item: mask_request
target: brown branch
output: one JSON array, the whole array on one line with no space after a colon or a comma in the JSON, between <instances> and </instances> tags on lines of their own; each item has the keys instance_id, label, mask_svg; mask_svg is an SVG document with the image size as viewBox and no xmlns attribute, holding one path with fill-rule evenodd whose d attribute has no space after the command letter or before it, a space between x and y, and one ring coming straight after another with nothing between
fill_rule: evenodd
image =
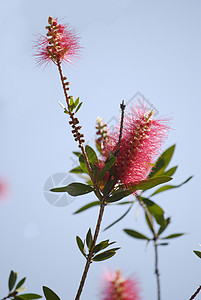
<instances>
[{"instance_id":1,"label":"brown branch","mask_svg":"<svg viewBox=\"0 0 201 300\"><path fill-rule=\"evenodd\" d=\"M83 143L84 141L83 136L84 138L84 135L79 133L79 129L81 129L81 126L77 126L77 125L79 122L79 120L78 119L74 117L74 113L72 113L70 107L70 103L69 101L71 97L69 96L68 95L67 90L65 84L65 79L66 79L63 75L62 71L61 64L59 61L57 64L64 93L67 105L69 116L70 114L71 121L69 122L71 126L72 124L73 130L73 137L74 135L76 142L77 140L79 144L79 148L81 149L87 168L89 173L89 175L93 183L95 189L97 193L99 200L103 199L102 198L102 196L98 187L96 183L96 181L93 175L92 170L85 151Z\"/></svg>"},{"instance_id":2,"label":"brown branch","mask_svg":"<svg viewBox=\"0 0 201 300\"><path fill-rule=\"evenodd\" d=\"M154 237L153 237L155 253L155 270L157 285L157 292L158 298L156 299L160 300L161 299L160 294L160 275L158 267L158 243L157 245L158 236L155 231L153 221L151 216L146 206L142 200L140 200L137 196L138 201L145 211L147 217L150 223L151 229L152 232Z\"/></svg>"},{"instance_id":3,"label":"brown branch","mask_svg":"<svg viewBox=\"0 0 201 300\"><path fill-rule=\"evenodd\" d=\"M154 239L155 256L155 271L157 282L157 286L158 300L160 300L160 275L158 267L158 248L157 239Z\"/></svg>"},{"instance_id":4,"label":"brown branch","mask_svg":"<svg viewBox=\"0 0 201 300\"><path fill-rule=\"evenodd\" d=\"M105 206L106 205L104 201L102 201L100 207L100 209L97 223L94 236L91 247L91 249L88 255L86 263L82 277L80 283L75 299L75 300L79 300L81 295L82 291L87 275L90 265L93 253L93 249L96 243L97 239L100 229L100 227L104 210Z\"/></svg>"},{"instance_id":5,"label":"brown branch","mask_svg":"<svg viewBox=\"0 0 201 300\"><path fill-rule=\"evenodd\" d=\"M192 300L197 296L201 289L201 287L200 285L194 294L193 294L189 300Z\"/></svg>"}]
</instances>

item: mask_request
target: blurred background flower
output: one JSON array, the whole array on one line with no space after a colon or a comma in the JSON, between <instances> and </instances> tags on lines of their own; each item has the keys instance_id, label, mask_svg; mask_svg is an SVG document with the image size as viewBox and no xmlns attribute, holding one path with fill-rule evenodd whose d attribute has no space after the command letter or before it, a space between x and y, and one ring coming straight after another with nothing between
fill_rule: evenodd
<instances>
[{"instance_id":1,"label":"blurred background flower","mask_svg":"<svg viewBox=\"0 0 201 300\"><path fill-rule=\"evenodd\" d=\"M117 270L116 272L110 273L109 271L105 271L105 273L102 284L101 296L100 300L137 300L141 299L140 294L139 285L137 281L131 277L127 278L125 278L121 275L121 271Z\"/></svg>"}]
</instances>

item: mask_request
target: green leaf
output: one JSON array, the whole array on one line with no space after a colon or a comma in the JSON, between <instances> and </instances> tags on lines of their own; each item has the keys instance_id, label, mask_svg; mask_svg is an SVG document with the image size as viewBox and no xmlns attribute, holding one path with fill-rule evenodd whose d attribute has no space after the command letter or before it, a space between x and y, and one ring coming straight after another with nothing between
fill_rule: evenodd
<instances>
[{"instance_id":1,"label":"green leaf","mask_svg":"<svg viewBox=\"0 0 201 300\"><path fill-rule=\"evenodd\" d=\"M200 258L201 258L201 252L199 251L194 250L193 252Z\"/></svg>"},{"instance_id":2,"label":"green leaf","mask_svg":"<svg viewBox=\"0 0 201 300\"><path fill-rule=\"evenodd\" d=\"M67 186L62 187L54 188L50 189L51 192L67 192Z\"/></svg>"},{"instance_id":3,"label":"green leaf","mask_svg":"<svg viewBox=\"0 0 201 300\"><path fill-rule=\"evenodd\" d=\"M116 252L111 250L108 250L99 254L92 258L94 259L91 260L96 261L101 261L106 260L110 258L116 254Z\"/></svg>"},{"instance_id":4,"label":"green leaf","mask_svg":"<svg viewBox=\"0 0 201 300\"><path fill-rule=\"evenodd\" d=\"M73 97L70 97L70 105L71 107L74 103Z\"/></svg>"},{"instance_id":5,"label":"green leaf","mask_svg":"<svg viewBox=\"0 0 201 300\"><path fill-rule=\"evenodd\" d=\"M76 108L79 103L79 97L75 100L74 104L75 108Z\"/></svg>"},{"instance_id":6,"label":"green leaf","mask_svg":"<svg viewBox=\"0 0 201 300\"><path fill-rule=\"evenodd\" d=\"M164 239L162 240L166 239L170 239L179 237L185 234L183 233L175 233L177 234L172 234L166 237L160 239Z\"/></svg>"},{"instance_id":7,"label":"green leaf","mask_svg":"<svg viewBox=\"0 0 201 300\"><path fill-rule=\"evenodd\" d=\"M70 110L72 113L75 107L75 104L72 96L70 99Z\"/></svg>"},{"instance_id":8,"label":"green leaf","mask_svg":"<svg viewBox=\"0 0 201 300\"><path fill-rule=\"evenodd\" d=\"M165 220L164 219L164 212L162 208L158 205L149 199L148 198L140 197L139 198L140 200L144 202L147 208L151 215L155 218L157 223L160 225L162 225L163 224Z\"/></svg>"},{"instance_id":9,"label":"green leaf","mask_svg":"<svg viewBox=\"0 0 201 300\"><path fill-rule=\"evenodd\" d=\"M96 179L99 172L99 167L95 164L90 163L91 168L94 178Z\"/></svg>"},{"instance_id":10,"label":"green leaf","mask_svg":"<svg viewBox=\"0 0 201 300\"><path fill-rule=\"evenodd\" d=\"M131 204L131 201L125 201L121 202L115 204L117 205L122 205ZM133 201L132 203L134 203Z\"/></svg>"},{"instance_id":11,"label":"green leaf","mask_svg":"<svg viewBox=\"0 0 201 300\"><path fill-rule=\"evenodd\" d=\"M76 167L69 171L70 173L74 173L79 174L80 173L84 173L81 167L79 166L77 167Z\"/></svg>"},{"instance_id":12,"label":"green leaf","mask_svg":"<svg viewBox=\"0 0 201 300\"><path fill-rule=\"evenodd\" d=\"M94 206L100 205L100 201L96 201L92 202L82 207L73 213L74 214L76 214L84 211Z\"/></svg>"},{"instance_id":13,"label":"green leaf","mask_svg":"<svg viewBox=\"0 0 201 300\"><path fill-rule=\"evenodd\" d=\"M92 241L93 241L93 237L91 232L91 228L90 228L87 233L86 238L86 243L89 250L91 249Z\"/></svg>"},{"instance_id":14,"label":"green leaf","mask_svg":"<svg viewBox=\"0 0 201 300\"><path fill-rule=\"evenodd\" d=\"M158 237L163 231L164 233L164 231L170 223L170 218L166 218L168 219L165 219L165 221L160 227L158 231Z\"/></svg>"},{"instance_id":15,"label":"green leaf","mask_svg":"<svg viewBox=\"0 0 201 300\"><path fill-rule=\"evenodd\" d=\"M156 245L160 246L166 246L170 244L168 243L160 243Z\"/></svg>"},{"instance_id":16,"label":"green leaf","mask_svg":"<svg viewBox=\"0 0 201 300\"><path fill-rule=\"evenodd\" d=\"M168 170L164 172L163 171L163 175L169 176L173 176L175 173L178 167L179 166L174 166L176 167L173 167Z\"/></svg>"},{"instance_id":17,"label":"green leaf","mask_svg":"<svg viewBox=\"0 0 201 300\"><path fill-rule=\"evenodd\" d=\"M155 234L154 230L153 229L153 218L151 214L149 213L150 212L145 210L144 213L145 211L145 218L148 225L152 233Z\"/></svg>"},{"instance_id":18,"label":"green leaf","mask_svg":"<svg viewBox=\"0 0 201 300\"><path fill-rule=\"evenodd\" d=\"M124 231L125 232L132 237L139 239L144 239L149 241L151 239L146 236L136 231L129 229L123 229Z\"/></svg>"},{"instance_id":19,"label":"green leaf","mask_svg":"<svg viewBox=\"0 0 201 300\"><path fill-rule=\"evenodd\" d=\"M116 178L108 180L104 187L103 193L105 194L103 195L108 195L114 187L116 183L117 179L116 181Z\"/></svg>"},{"instance_id":20,"label":"green leaf","mask_svg":"<svg viewBox=\"0 0 201 300\"><path fill-rule=\"evenodd\" d=\"M103 179L103 178L106 174L113 166L115 163L117 158L116 157L112 157L107 161L106 159L105 165L99 174L97 181L99 182L99 181Z\"/></svg>"},{"instance_id":21,"label":"green leaf","mask_svg":"<svg viewBox=\"0 0 201 300\"><path fill-rule=\"evenodd\" d=\"M16 300L27 300L25 298L20 295L17 295L16 297L15 295L13 299Z\"/></svg>"},{"instance_id":22,"label":"green leaf","mask_svg":"<svg viewBox=\"0 0 201 300\"><path fill-rule=\"evenodd\" d=\"M45 286L43 286L43 291L45 296L47 300L61 300L56 293L49 288Z\"/></svg>"},{"instance_id":23,"label":"green leaf","mask_svg":"<svg viewBox=\"0 0 201 300\"><path fill-rule=\"evenodd\" d=\"M13 289L17 279L17 273L12 270L11 271L9 277L8 285L9 289L9 292Z\"/></svg>"},{"instance_id":24,"label":"green leaf","mask_svg":"<svg viewBox=\"0 0 201 300\"><path fill-rule=\"evenodd\" d=\"M158 176L160 177L156 177L145 180L143 180L138 184L137 185L129 184L128 188L133 192L135 192L137 190L142 190L144 191L152 188L158 185L169 181L173 179L169 176Z\"/></svg>"},{"instance_id":25,"label":"green leaf","mask_svg":"<svg viewBox=\"0 0 201 300\"><path fill-rule=\"evenodd\" d=\"M93 251L92 251L94 254L104 249L109 246L109 240L104 240L106 241L103 241L99 243L96 245L95 246L93 249Z\"/></svg>"},{"instance_id":26,"label":"green leaf","mask_svg":"<svg viewBox=\"0 0 201 300\"><path fill-rule=\"evenodd\" d=\"M189 178L182 183L178 185L167 185L163 186L155 191L151 196L152 196L167 190L177 188L188 182L193 176L190 176Z\"/></svg>"},{"instance_id":27,"label":"green leaf","mask_svg":"<svg viewBox=\"0 0 201 300\"><path fill-rule=\"evenodd\" d=\"M129 196L132 192L133 191L127 190L123 191L118 191L114 193L112 193L114 194L106 199L107 203L110 203L118 201L124 198L125 197Z\"/></svg>"},{"instance_id":28,"label":"green leaf","mask_svg":"<svg viewBox=\"0 0 201 300\"><path fill-rule=\"evenodd\" d=\"M42 296L37 294L32 293L28 293L26 294L22 294L18 296L22 297L27 300L37 299L42 298Z\"/></svg>"},{"instance_id":29,"label":"green leaf","mask_svg":"<svg viewBox=\"0 0 201 300\"><path fill-rule=\"evenodd\" d=\"M128 214L131 209L133 205L133 201L130 206L126 212L119 218L108 226L102 231L104 231L108 229L120 221Z\"/></svg>"},{"instance_id":30,"label":"green leaf","mask_svg":"<svg viewBox=\"0 0 201 300\"><path fill-rule=\"evenodd\" d=\"M66 188L66 191L72 196L77 196L89 193L93 191L93 188L91 186L81 183L73 183L69 184Z\"/></svg>"},{"instance_id":31,"label":"green leaf","mask_svg":"<svg viewBox=\"0 0 201 300\"><path fill-rule=\"evenodd\" d=\"M81 107L83 103L84 102L80 102L75 111L75 113L77 113Z\"/></svg>"},{"instance_id":32,"label":"green leaf","mask_svg":"<svg viewBox=\"0 0 201 300\"><path fill-rule=\"evenodd\" d=\"M90 162L94 164L98 162L98 159L95 151L90 146L86 145L85 149L87 156L87 157L89 161Z\"/></svg>"},{"instance_id":33,"label":"green leaf","mask_svg":"<svg viewBox=\"0 0 201 300\"><path fill-rule=\"evenodd\" d=\"M79 160L80 166L84 173L89 174L88 169L86 163L84 159L84 156L82 154L79 156Z\"/></svg>"},{"instance_id":34,"label":"green leaf","mask_svg":"<svg viewBox=\"0 0 201 300\"><path fill-rule=\"evenodd\" d=\"M15 290L16 290L21 287L24 283L26 279L26 277L24 277L24 278L20 280L16 286Z\"/></svg>"},{"instance_id":35,"label":"green leaf","mask_svg":"<svg viewBox=\"0 0 201 300\"><path fill-rule=\"evenodd\" d=\"M84 248L84 244L79 236L76 236L76 240L78 247L82 254L86 257L86 254Z\"/></svg>"},{"instance_id":36,"label":"green leaf","mask_svg":"<svg viewBox=\"0 0 201 300\"><path fill-rule=\"evenodd\" d=\"M161 175L163 173L170 162L172 157L175 150L175 146L177 145L174 145L170 147L165 151L164 151L157 161L155 165L156 166L153 166L152 170L149 175L149 179L150 178Z\"/></svg>"},{"instance_id":37,"label":"green leaf","mask_svg":"<svg viewBox=\"0 0 201 300\"><path fill-rule=\"evenodd\" d=\"M73 154L79 157L81 154L81 152L75 151L73 151Z\"/></svg>"}]
</instances>

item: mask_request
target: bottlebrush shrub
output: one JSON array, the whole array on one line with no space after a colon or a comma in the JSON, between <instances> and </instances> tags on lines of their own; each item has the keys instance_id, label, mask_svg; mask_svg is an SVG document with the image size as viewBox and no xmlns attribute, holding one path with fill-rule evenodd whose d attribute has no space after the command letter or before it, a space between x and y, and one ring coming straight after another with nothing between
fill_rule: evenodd
<instances>
[{"instance_id":1,"label":"bottlebrush shrub","mask_svg":"<svg viewBox=\"0 0 201 300\"><path fill-rule=\"evenodd\" d=\"M81 182L75 182L65 186L51 189L52 192L67 193L73 196L79 196L89 193L93 193L97 200L81 208L77 213L87 209L93 206L99 206L99 211L96 224L94 230L89 228L83 241L78 235L76 238L77 245L85 260L85 266L75 298L75 300L80 299L89 269L92 263L105 260L114 256L120 247L110 247L116 242L111 242L107 239L102 241L98 241L100 230L105 208L109 204L118 204L121 200L130 195L136 197L146 191L161 184L172 180L172 176L176 170L165 170L171 158L172 153L161 156L157 161L157 156L160 154L162 145L169 129L168 120L154 118L154 112L144 104L140 107L137 103L131 107L125 115L125 105L123 100L120 106L121 110L120 124L113 132L108 132L106 127L99 118L96 128L99 136L95 144L101 155L98 155L94 149L85 143L84 134L81 132L82 128L78 117L78 113L82 105L79 98L69 95L69 87L70 83L63 74L62 65L76 60L80 55L81 47L76 32L67 25L59 24L58 20L49 16L46 36L39 35L38 39L35 43L34 48L36 60L39 65L45 64L45 66L53 62L57 67L62 85L66 104L59 103L67 117L71 128L72 135L78 147L78 151L74 152L79 160L79 165L70 172L73 173L84 175L86 179L85 183ZM137 200L145 205L152 217L161 223L161 228L166 228L163 215L164 211L155 204L142 197ZM131 281L122 279L120 273L116 273L115 281L120 281L125 291L129 291L128 296L132 294ZM49 287L42 287L47 300L55 299L59 300L59 298ZM132 299L138 299L137 292ZM171 189L167 185L164 190Z\"/></svg>"}]
</instances>

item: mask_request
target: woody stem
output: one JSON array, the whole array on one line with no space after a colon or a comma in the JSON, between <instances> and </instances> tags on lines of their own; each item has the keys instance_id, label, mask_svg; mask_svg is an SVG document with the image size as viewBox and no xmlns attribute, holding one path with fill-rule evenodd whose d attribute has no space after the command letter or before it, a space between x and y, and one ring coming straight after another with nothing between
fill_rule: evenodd
<instances>
[{"instance_id":1,"label":"woody stem","mask_svg":"<svg viewBox=\"0 0 201 300\"><path fill-rule=\"evenodd\" d=\"M103 197L102 196L94 178L91 167L86 154L82 140L83 139L78 136L77 140L78 140L80 150L81 149L89 174L90 177L93 183L93 185L97 193L99 200ZM57 64L63 89L67 105L68 111L69 114L72 121L72 124L76 124L75 120L74 113L72 113L70 108L70 104L69 99L70 101L70 96L68 96L67 90L65 85L65 81L62 70L60 61L59 63L58 61ZM75 129L76 131L76 128Z\"/></svg>"},{"instance_id":2,"label":"woody stem","mask_svg":"<svg viewBox=\"0 0 201 300\"><path fill-rule=\"evenodd\" d=\"M101 202L99 214L96 226L94 237L92 243L91 248L89 252L85 266L83 273L78 290L76 295L75 300L79 300L80 298L87 275L90 265L93 253L93 251L92 251L96 243L100 229L100 227L102 219L105 206L106 205L104 199Z\"/></svg>"}]
</instances>

